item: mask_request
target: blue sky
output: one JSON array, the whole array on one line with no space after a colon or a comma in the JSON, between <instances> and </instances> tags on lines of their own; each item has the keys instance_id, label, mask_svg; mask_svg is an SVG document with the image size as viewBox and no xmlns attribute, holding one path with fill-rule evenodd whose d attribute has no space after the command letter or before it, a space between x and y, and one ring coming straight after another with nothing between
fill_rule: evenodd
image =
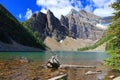
<instances>
[{"instance_id":1,"label":"blue sky","mask_svg":"<svg viewBox=\"0 0 120 80\"><path fill-rule=\"evenodd\" d=\"M21 21L23 21L27 18L25 18L26 12L28 8L32 10L32 12L35 12L41 9L40 7L36 5L36 1L34 0L28 0L30 1L26 0L0 0L0 3L4 5L17 19ZM19 16L21 13L22 18L19 18Z\"/></svg>"},{"instance_id":2,"label":"blue sky","mask_svg":"<svg viewBox=\"0 0 120 80\"><path fill-rule=\"evenodd\" d=\"M73 8L79 11L81 9L83 9L90 12L95 14L96 15L103 17L113 15L111 14L115 11L111 8L107 6L114 2L116 1L114 0L0 0L0 3L4 5L19 21L23 21L30 18L33 13L40 11L46 13L47 10L49 9L53 12L56 17L60 18L61 13L63 15L67 15L72 8Z\"/></svg>"}]
</instances>

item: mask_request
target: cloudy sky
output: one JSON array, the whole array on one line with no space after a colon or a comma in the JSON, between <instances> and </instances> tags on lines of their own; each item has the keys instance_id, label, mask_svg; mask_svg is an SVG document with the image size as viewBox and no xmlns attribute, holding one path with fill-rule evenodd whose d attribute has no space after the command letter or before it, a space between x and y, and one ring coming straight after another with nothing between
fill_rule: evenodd
<instances>
[{"instance_id":1,"label":"cloudy sky","mask_svg":"<svg viewBox=\"0 0 120 80\"><path fill-rule=\"evenodd\" d=\"M67 15L71 9L75 9L79 11L79 10L83 9L90 12L95 14L96 15L103 17L107 16L111 16L114 11L113 9L109 7L110 4L116 1L117 0L0 0L0 3L4 5L18 20L23 21L30 18L33 13L40 11L46 13L47 10L49 9L53 12L56 17L60 18L61 14L63 15Z\"/></svg>"}]
</instances>

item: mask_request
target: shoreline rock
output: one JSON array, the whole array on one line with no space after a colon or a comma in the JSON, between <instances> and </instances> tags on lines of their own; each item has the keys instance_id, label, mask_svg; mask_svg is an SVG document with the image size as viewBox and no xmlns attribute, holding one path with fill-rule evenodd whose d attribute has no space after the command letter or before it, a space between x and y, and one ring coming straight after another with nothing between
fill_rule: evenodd
<instances>
[{"instance_id":1,"label":"shoreline rock","mask_svg":"<svg viewBox=\"0 0 120 80\"><path fill-rule=\"evenodd\" d=\"M117 77L112 80L120 80L120 76Z\"/></svg>"},{"instance_id":2,"label":"shoreline rock","mask_svg":"<svg viewBox=\"0 0 120 80\"><path fill-rule=\"evenodd\" d=\"M109 76L107 77L111 79L115 78L115 75L111 75Z\"/></svg>"}]
</instances>

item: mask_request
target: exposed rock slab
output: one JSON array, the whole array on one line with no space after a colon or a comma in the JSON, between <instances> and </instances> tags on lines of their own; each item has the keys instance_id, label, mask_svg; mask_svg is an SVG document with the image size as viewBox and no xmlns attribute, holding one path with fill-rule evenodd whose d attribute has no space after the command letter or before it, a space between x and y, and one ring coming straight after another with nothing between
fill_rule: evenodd
<instances>
[{"instance_id":1,"label":"exposed rock slab","mask_svg":"<svg viewBox=\"0 0 120 80\"><path fill-rule=\"evenodd\" d=\"M114 80L120 80L120 76L113 79Z\"/></svg>"}]
</instances>

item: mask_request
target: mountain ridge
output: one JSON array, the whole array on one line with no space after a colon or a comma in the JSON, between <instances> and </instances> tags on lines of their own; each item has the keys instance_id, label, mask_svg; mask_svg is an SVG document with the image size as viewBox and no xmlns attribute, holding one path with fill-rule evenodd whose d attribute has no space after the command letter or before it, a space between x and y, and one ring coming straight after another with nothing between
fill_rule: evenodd
<instances>
[{"instance_id":1,"label":"mountain ridge","mask_svg":"<svg viewBox=\"0 0 120 80\"><path fill-rule=\"evenodd\" d=\"M77 39L75 38L86 39L96 40L100 38L101 38L102 34L103 34L104 30L96 27L95 25L96 23L100 23L101 21L105 22L101 18L97 16L87 12L82 10L81 11L77 11L73 9L72 9L70 13L66 16L61 15L61 18L59 19L55 17L53 13L49 10L48 10L46 14L45 14L41 12L40 12L33 14L33 15L41 13L45 15L44 20L40 17L36 16L36 17L33 16L29 19L24 22L24 24L28 26L28 27L32 27L37 29L37 30L34 31L38 31L39 34L40 36L43 40L44 42L44 40L47 36L52 37L53 37L57 40L59 41L66 38L67 36L70 37L74 38ZM37 27L38 27L42 30L43 30L43 32L38 30ZM36 23L38 23L43 23L40 25ZM90 19L91 15L93 16L92 19L91 17ZM82 14L87 13L84 15ZM30 29L34 30L32 28ZM90 16L88 16L89 14ZM82 16L79 16L80 15ZM45 20L47 21L44 21ZM42 25L43 24L45 25Z\"/></svg>"}]
</instances>

